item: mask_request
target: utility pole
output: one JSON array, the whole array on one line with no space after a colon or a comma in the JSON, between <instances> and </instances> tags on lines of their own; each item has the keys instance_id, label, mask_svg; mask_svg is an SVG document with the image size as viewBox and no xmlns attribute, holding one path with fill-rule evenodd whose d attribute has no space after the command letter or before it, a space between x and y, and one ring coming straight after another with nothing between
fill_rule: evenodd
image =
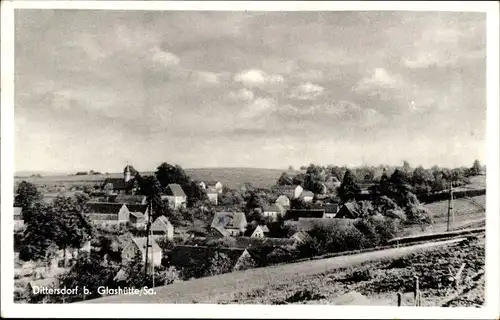
<instances>
[{"instance_id":1,"label":"utility pole","mask_svg":"<svg viewBox=\"0 0 500 320\"><path fill-rule=\"evenodd\" d=\"M450 182L450 190L449 188L450 197L448 202L448 206L447 223L447 231L450 231L450 216L452 212L452 205L453 197L452 182Z\"/></svg>"},{"instance_id":2,"label":"utility pole","mask_svg":"<svg viewBox=\"0 0 500 320\"><path fill-rule=\"evenodd\" d=\"M146 244L146 250L145 269L145 281L147 278L148 266L149 254L148 256L149 246L150 227L151 223L150 223L152 212L152 198L150 198L149 201L149 210L146 228L147 229L146 232L147 237Z\"/></svg>"}]
</instances>

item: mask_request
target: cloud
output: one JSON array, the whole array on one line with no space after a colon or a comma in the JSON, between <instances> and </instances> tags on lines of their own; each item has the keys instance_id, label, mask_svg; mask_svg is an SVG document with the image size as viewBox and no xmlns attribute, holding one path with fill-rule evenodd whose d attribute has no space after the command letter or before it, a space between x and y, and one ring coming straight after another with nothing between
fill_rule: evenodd
<instances>
[{"instance_id":1,"label":"cloud","mask_svg":"<svg viewBox=\"0 0 500 320\"><path fill-rule=\"evenodd\" d=\"M240 100L249 101L253 100L254 96L254 92L246 88L243 88L235 92L234 91L229 93L230 98Z\"/></svg>"},{"instance_id":2,"label":"cloud","mask_svg":"<svg viewBox=\"0 0 500 320\"><path fill-rule=\"evenodd\" d=\"M403 80L401 76L391 74L383 68L375 68L370 75L362 78L353 88L356 93L367 94L370 96L379 96L383 100L387 100L391 98L391 90L399 88L403 85Z\"/></svg>"},{"instance_id":3,"label":"cloud","mask_svg":"<svg viewBox=\"0 0 500 320\"><path fill-rule=\"evenodd\" d=\"M256 69L248 69L250 70L245 70L234 76L234 80L243 84L248 87L261 87L267 85L280 84L284 82L283 76L276 74L268 74L262 70Z\"/></svg>"},{"instance_id":4,"label":"cloud","mask_svg":"<svg viewBox=\"0 0 500 320\"><path fill-rule=\"evenodd\" d=\"M290 95L290 98L301 100L312 100L319 96L323 93L324 89L322 86L316 85L309 82L307 82L298 86L293 89Z\"/></svg>"},{"instance_id":5,"label":"cloud","mask_svg":"<svg viewBox=\"0 0 500 320\"><path fill-rule=\"evenodd\" d=\"M244 108L240 114L240 117L244 119L253 119L264 116L268 116L273 113L277 110L277 106L276 102L272 99L266 98L258 98Z\"/></svg>"},{"instance_id":6,"label":"cloud","mask_svg":"<svg viewBox=\"0 0 500 320\"><path fill-rule=\"evenodd\" d=\"M197 73L199 80L202 80L200 81L212 84L219 84L220 82L219 75L215 73L211 72L201 71Z\"/></svg>"},{"instance_id":7,"label":"cloud","mask_svg":"<svg viewBox=\"0 0 500 320\"><path fill-rule=\"evenodd\" d=\"M168 68L174 66L178 65L180 62L180 58L176 55L170 52L166 51L163 50L156 46L150 50L150 51L152 55L151 58L154 62L157 62Z\"/></svg>"}]
</instances>

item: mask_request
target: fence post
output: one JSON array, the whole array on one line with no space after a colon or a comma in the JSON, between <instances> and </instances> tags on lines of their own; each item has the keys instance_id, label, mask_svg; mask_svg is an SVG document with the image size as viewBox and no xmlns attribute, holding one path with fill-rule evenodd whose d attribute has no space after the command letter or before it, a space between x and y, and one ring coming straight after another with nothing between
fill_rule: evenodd
<instances>
[{"instance_id":1,"label":"fence post","mask_svg":"<svg viewBox=\"0 0 500 320\"><path fill-rule=\"evenodd\" d=\"M464 269L466 264L464 263L463 263L454 278L455 282L455 286L456 290L458 290L460 289L461 275Z\"/></svg>"},{"instance_id":2,"label":"fence post","mask_svg":"<svg viewBox=\"0 0 500 320\"><path fill-rule=\"evenodd\" d=\"M418 276L414 276L414 294L415 306L418 306L418 302L419 290L419 278Z\"/></svg>"},{"instance_id":3,"label":"fence post","mask_svg":"<svg viewBox=\"0 0 500 320\"><path fill-rule=\"evenodd\" d=\"M402 302L402 295L399 291L397 294L397 306L400 307Z\"/></svg>"}]
</instances>

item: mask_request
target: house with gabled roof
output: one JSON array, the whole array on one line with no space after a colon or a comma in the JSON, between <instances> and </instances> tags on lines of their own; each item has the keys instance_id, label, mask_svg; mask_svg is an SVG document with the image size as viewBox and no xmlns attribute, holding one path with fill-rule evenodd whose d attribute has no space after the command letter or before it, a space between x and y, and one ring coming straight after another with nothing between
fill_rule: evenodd
<instances>
[{"instance_id":1,"label":"house with gabled roof","mask_svg":"<svg viewBox=\"0 0 500 320\"><path fill-rule=\"evenodd\" d=\"M226 236L228 235L235 236L243 235L246 230L248 225L245 214L242 212L216 212L213 219L211 224L211 228L221 232L221 230L226 230L222 232Z\"/></svg>"},{"instance_id":2,"label":"house with gabled roof","mask_svg":"<svg viewBox=\"0 0 500 320\"><path fill-rule=\"evenodd\" d=\"M325 218L334 218L338 212L339 211L339 207L338 203L327 203L324 205L325 213Z\"/></svg>"},{"instance_id":3,"label":"house with gabled roof","mask_svg":"<svg viewBox=\"0 0 500 320\"><path fill-rule=\"evenodd\" d=\"M122 262L126 262L132 260L135 256L138 251L141 254L143 263L146 262L146 251L147 237L135 237L130 239L128 243L122 251ZM154 265L157 266L161 265L163 256L162 251L157 242L153 239L149 239L149 244L150 246L148 250L148 261Z\"/></svg>"},{"instance_id":4,"label":"house with gabled roof","mask_svg":"<svg viewBox=\"0 0 500 320\"><path fill-rule=\"evenodd\" d=\"M130 212L130 215L129 220L131 225L137 229L145 229L146 225L145 215L140 212Z\"/></svg>"},{"instance_id":5,"label":"house with gabled roof","mask_svg":"<svg viewBox=\"0 0 500 320\"><path fill-rule=\"evenodd\" d=\"M206 186L207 189L212 188L216 190L219 194L222 193L223 188L223 184L220 181L216 180L209 180L204 182Z\"/></svg>"},{"instance_id":6,"label":"house with gabled roof","mask_svg":"<svg viewBox=\"0 0 500 320\"><path fill-rule=\"evenodd\" d=\"M247 228L247 229L244 235L251 238L265 238L267 233L269 233L269 230L267 226L265 225L256 225L258 226Z\"/></svg>"},{"instance_id":7,"label":"house with gabled roof","mask_svg":"<svg viewBox=\"0 0 500 320\"><path fill-rule=\"evenodd\" d=\"M146 204L126 204L127 208L128 208L129 212L137 212L141 213L144 217L145 222L146 221L148 220L149 210L149 206Z\"/></svg>"},{"instance_id":8,"label":"house with gabled roof","mask_svg":"<svg viewBox=\"0 0 500 320\"><path fill-rule=\"evenodd\" d=\"M278 204L287 209L290 207L290 199L285 195L281 195L276 199L275 203Z\"/></svg>"},{"instance_id":9,"label":"house with gabled roof","mask_svg":"<svg viewBox=\"0 0 500 320\"><path fill-rule=\"evenodd\" d=\"M113 202L120 203L124 203L128 205L145 205L146 203L147 197L143 195L133 195L119 194L114 197Z\"/></svg>"},{"instance_id":10,"label":"house with gabled roof","mask_svg":"<svg viewBox=\"0 0 500 320\"><path fill-rule=\"evenodd\" d=\"M357 207L355 203L351 202L347 202L342 205L339 210L335 217L337 218L354 219L359 218L360 214Z\"/></svg>"},{"instance_id":11,"label":"house with gabled roof","mask_svg":"<svg viewBox=\"0 0 500 320\"><path fill-rule=\"evenodd\" d=\"M88 216L91 221L96 224L107 225L115 225L124 224L129 221L130 214L129 210L125 204L114 203L94 202L87 202L88 210Z\"/></svg>"},{"instance_id":12,"label":"house with gabled roof","mask_svg":"<svg viewBox=\"0 0 500 320\"><path fill-rule=\"evenodd\" d=\"M168 184L165 190L166 199L168 200L168 204L172 209L185 208L187 203L187 197L184 191L180 185L178 184Z\"/></svg>"},{"instance_id":13,"label":"house with gabled roof","mask_svg":"<svg viewBox=\"0 0 500 320\"><path fill-rule=\"evenodd\" d=\"M286 195L289 199L293 199L301 197L300 196L300 194L305 190L299 185L291 185L293 186L287 185L283 185L285 186L279 186L275 189L281 194L279 195Z\"/></svg>"},{"instance_id":14,"label":"house with gabled roof","mask_svg":"<svg viewBox=\"0 0 500 320\"><path fill-rule=\"evenodd\" d=\"M263 207L262 216L271 218L275 222L279 216L283 217L286 211L286 209L280 204L278 204L274 203L276 204L267 205Z\"/></svg>"},{"instance_id":15,"label":"house with gabled roof","mask_svg":"<svg viewBox=\"0 0 500 320\"><path fill-rule=\"evenodd\" d=\"M306 190L303 190L300 195L299 198L305 202L307 203L311 203L313 201L314 197L314 193L310 191Z\"/></svg>"},{"instance_id":16,"label":"house with gabled roof","mask_svg":"<svg viewBox=\"0 0 500 320\"><path fill-rule=\"evenodd\" d=\"M158 234L164 235L169 239L173 239L174 235L174 228L170 221L169 221L167 217L163 215L159 217L152 223L151 228L153 235L160 235Z\"/></svg>"}]
</instances>

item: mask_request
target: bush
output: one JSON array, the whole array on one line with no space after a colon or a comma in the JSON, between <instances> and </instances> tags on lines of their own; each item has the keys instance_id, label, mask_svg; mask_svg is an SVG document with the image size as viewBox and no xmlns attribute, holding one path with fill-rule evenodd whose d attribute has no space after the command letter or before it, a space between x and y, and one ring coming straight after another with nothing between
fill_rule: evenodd
<instances>
[{"instance_id":1,"label":"bush","mask_svg":"<svg viewBox=\"0 0 500 320\"><path fill-rule=\"evenodd\" d=\"M362 270L356 270L352 271L346 275L344 281L353 282L367 281L372 279L372 275L369 269L366 269Z\"/></svg>"}]
</instances>

